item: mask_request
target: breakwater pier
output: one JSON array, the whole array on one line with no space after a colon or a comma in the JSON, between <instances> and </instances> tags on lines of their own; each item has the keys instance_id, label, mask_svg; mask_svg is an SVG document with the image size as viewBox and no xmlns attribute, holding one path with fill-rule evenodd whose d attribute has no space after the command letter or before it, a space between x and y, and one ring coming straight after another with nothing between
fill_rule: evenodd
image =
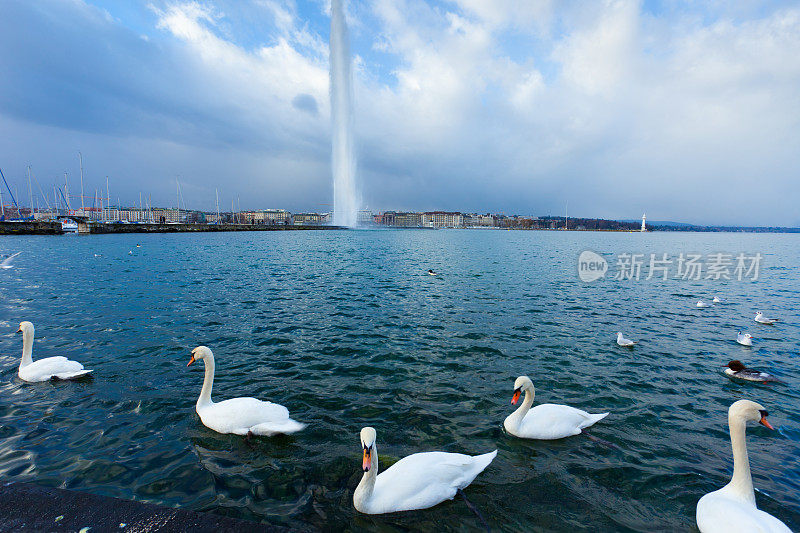
<instances>
[{"instance_id":1,"label":"breakwater pier","mask_svg":"<svg viewBox=\"0 0 800 533\"><path fill-rule=\"evenodd\" d=\"M114 223L82 222L78 221L77 233L82 234L156 233L209 232L250 231L292 231L315 230L334 230L347 229L341 226L321 225L235 224L231 223L215 224L200 224L136 223L128 224ZM0 223L0 235L56 235L64 233L61 223L56 221L6 221Z\"/></svg>"}]
</instances>

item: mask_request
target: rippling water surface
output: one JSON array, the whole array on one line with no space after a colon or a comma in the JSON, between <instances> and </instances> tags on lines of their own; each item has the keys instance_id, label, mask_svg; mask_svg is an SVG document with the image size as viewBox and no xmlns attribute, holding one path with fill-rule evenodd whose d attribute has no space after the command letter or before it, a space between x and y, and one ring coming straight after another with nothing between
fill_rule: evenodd
<instances>
[{"instance_id":1,"label":"rippling water surface","mask_svg":"<svg viewBox=\"0 0 800 533\"><path fill-rule=\"evenodd\" d=\"M361 516L352 508L352 494L361 476L358 430L367 424L377 427L382 466L412 452L439 449L477 454L498 448L498 458L465 492L494 529L508 531L684 531L693 529L696 500L728 482L732 464L726 412L731 402L745 397L763 403L778 431L749 427L748 441L759 506L800 530L800 401L800 341L800 235L529 232L454 230L448 231L350 231L28 237L0 237L0 253L24 250L13 270L0 270L0 477L310 529L480 530L480 524L460 497L429 510L381 516ZM586 248L614 258L621 253L763 253L760 281L578 281L576 258ZM253 396L285 404L309 428L290 437L260 438L249 445L240 437L219 435L203 427L193 409L203 379L202 367L186 367L191 349L202 343L213 349L218 363L214 397ZM515 376L529 374L537 387L536 402L562 402L594 412L612 411L586 435L551 442L524 441L503 433ZM21 319L36 324L35 358L62 354L95 369L93 380L27 385L16 377L22 339L13 333ZM787 384L767 386L734 383L721 375L719 367L734 358L778 374ZM759 326L751 320L756 309L784 318L777 326ZM615 346L617 330L640 342L632 352ZM755 335L753 348L736 345L736 331L744 328ZM698 311L696 300L723 297L727 303ZM442 275L426 276L429 267Z\"/></svg>"}]
</instances>

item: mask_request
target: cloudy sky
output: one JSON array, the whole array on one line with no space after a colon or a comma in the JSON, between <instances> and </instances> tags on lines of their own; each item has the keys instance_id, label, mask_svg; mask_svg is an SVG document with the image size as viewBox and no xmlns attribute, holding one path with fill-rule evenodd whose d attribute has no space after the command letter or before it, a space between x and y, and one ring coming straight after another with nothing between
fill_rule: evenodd
<instances>
[{"instance_id":1,"label":"cloudy sky","mask_svg":"<svg viewBox=\"0 0 800 533\"><path fill-rule=\"evenodd\" d=\"M563 213L568 202L570 215L612 218L647 218L721 224L800 226L800 2L655 1L439 0L351 0L347 5L354 60L358 172L363 204L372 209L438 209L542 215ZM24 173L29 163L42 189L50 192L67 171L72 191L78 190L78 150L83 154L87 195L110 181L112 199L128 203L150 194L154 205L175 206L175 177L179 175L188 207L213 210L216 187L224 209L236 197L243 209L275 207L328 212L332 200L328 79L329 0L212 0L197 2L150 0L0 0L0 167L15 187L27 190Z\"/></svg>"}]
</instances>

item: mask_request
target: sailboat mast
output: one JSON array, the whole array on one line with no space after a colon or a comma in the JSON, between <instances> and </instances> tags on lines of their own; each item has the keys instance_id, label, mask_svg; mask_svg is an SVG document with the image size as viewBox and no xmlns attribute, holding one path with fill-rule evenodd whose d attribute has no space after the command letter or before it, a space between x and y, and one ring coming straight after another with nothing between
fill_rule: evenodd
<instances>
[{"instance_id":1,"label":"sailboat mast","mask_svg":"<svg viewBox=\"0 0 800 533\"><path fill-rule=\"evenodd\" d=\"M82 215L85 216L84 196L83 179L82 153L79 150L80 171L81 198L81 205Z\"/></svg>"},{"instance_id":2,"label":"sailboat mast","mask_svg":"<svg viewBox=\"0 0 800 533\"><path fill-rule=\"evenodd\" d=\"M67 172L64 173L65 183L65 200L67 204L66 207L68 211L71 211L71 203L69 199L69 192L68 187Z\"/></svg>"},{"instance_id":3,"label":"sailboat mast","mask_svg":"<svg viewBox=\"0 0 800 533\"><path fill-rule=\"evenodd\" d=\"M111 202L109 188L109 179L107 174L106 178L107 192L107 200L108 204L107 206L109 211L108 215L110 218L110 206ZM105 215L104 218L106 218Z\"/></svg>"}]
</instances>

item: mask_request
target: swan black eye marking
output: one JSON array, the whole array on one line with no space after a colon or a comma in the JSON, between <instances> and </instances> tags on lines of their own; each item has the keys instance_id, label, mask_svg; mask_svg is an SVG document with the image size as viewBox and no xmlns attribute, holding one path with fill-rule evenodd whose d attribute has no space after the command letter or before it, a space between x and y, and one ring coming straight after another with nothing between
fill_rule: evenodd
<instances>
[{"instance_id":1,"label":"swan black eye marking","mask_svg":"<svg viewBox=\"0 0 800 533\"><path fill-rule=\"evenodd\" d=\"M768 412L765 410L761 410L759 411L762 417L763 418L768 416Z\"/></svg>"}]
</instances>

